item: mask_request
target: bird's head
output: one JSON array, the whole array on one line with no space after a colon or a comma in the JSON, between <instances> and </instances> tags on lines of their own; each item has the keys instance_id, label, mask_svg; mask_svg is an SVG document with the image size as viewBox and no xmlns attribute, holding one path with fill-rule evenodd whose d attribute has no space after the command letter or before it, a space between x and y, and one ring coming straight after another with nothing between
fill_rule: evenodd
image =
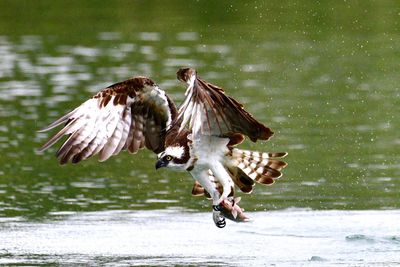
<instances>
[{"instance_id":1,"label":"bird's head","mask_svg":"<svg viewBox=\"0 0 400 267\"><path fill-rule=\"evenodd\" d=\"M174 146L170 146L166 147L165 151L162 152L158 154L158 159L156 163L155 168L158 169L162 167L165 167L177 170L185 170L186 166L186 164L188 161L190 157L189 149L188 146L183 146L179 144L175 144Z\"/></svg>"}]
</instances>

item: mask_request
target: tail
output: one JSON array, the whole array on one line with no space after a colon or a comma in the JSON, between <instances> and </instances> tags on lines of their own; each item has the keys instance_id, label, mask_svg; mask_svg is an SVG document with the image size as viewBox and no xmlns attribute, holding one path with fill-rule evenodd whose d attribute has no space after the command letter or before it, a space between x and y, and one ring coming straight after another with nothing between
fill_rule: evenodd
<instances>
[{"instance_id":1,"label":"tail","mask_svg":"<svg viewBox=\"0 0 400 267\"><path fill-rule=\"evenodd\" d=\"M288 154L285 152L272 152L272 153L243 150L232 148L230 158L231 159L227 167L236 186L244 193L251 193L255 184L255 182L263 184L270 185L274 183L276 179L280 178L282 175L281 170L287 166L286 162L279 160Z\"/></svg>"},{"instance_id":2,"label":"tail","mask_svg":"<svg viewBox=\"0 0 400 267\"><path fill-rule=\"evenodd\" d=\"M289 153L283 152L275 152L271 153L242 150L235 148L233 148L228 156L228 163L226 167L235 185L244 193L251 193L256 182L259 183L269 185L273 184L275 180L282 176L281 170L288 165L287 163L278 159L279 158L283 158ZM210 199L210 196L206 190L196 181L192 190L192 194L196 196L205 196ZM215 188L222 194L222 187L216 179L211 171L209 171L209 179L215 184ZM232 196L234 193L234 188L232 188Z\"/></svg>"}]
</instances>

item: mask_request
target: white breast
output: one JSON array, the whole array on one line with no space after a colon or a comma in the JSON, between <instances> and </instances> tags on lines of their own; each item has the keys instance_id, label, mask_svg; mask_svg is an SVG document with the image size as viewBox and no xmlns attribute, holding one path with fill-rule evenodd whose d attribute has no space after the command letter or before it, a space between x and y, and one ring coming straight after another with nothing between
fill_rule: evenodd
<instances>
[{"instance_id":1,"label":"white breast","mask_svg":"<svg viewBox=\"0 0 400 267\"><path fill-rule=\"evenodd\" d=\"M203 135L199 135L193 142L192 150L192 154L196 156L198 160L197 164L205 164L209 165L216 161L222 162L224 156L228 151L227 145L230 139L226 138L222 138L213 136Z\"/></svg>"}]
</instances>

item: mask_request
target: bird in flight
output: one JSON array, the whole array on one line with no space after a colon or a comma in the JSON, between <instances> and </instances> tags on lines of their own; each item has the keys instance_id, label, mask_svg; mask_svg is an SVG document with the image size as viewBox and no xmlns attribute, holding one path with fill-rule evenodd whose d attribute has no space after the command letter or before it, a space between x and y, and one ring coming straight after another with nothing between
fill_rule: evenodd
<instances>
[{"instance_id":1,"label":"bird in flight","mask_svg":"<svg viewBox=\"0 0 400 267\"><path fill-rule=\"evenodd\" d=\"M236 100L226 95L223 89L198 77L196 70L189 68L182 68L177 71L177 79L187 84L184 100L179 109L163 90L149 78L138 76L112 85L102 90L85 102L40 131L45 132L63 124L63 128L47 141L38 151L44 151L53 145L65 135L69 136L58 150L56 155L60 164L77 163L97 154L101 162L125 149L134 154L144 147L157 154L156 169L164 167L176 170L189 172L195 181L192 191L192 195L205 196L212 199L212 217L217 227L221 228L226 226L225 218L238 222L248 221L249 219L238 205L240 198L234 195L236 187L245 193L251 193L256 183L270 185L282 175L281 171L287 164L280 159L286 156L287 152L275 152L271 153L242 150L236 147L247 137L254 142L258 140L268 140L274 135L270 129L258 121Z\"/></svg>"}]
</instances>

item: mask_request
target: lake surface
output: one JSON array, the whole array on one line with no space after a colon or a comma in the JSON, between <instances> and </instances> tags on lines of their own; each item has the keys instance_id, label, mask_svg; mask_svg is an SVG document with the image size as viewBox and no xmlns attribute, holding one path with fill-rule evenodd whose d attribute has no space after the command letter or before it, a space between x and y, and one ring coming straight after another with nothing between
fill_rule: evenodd
<instances>
[{"instance_id":1,"label":"lake surface","mask_svg":"<svg viewBox=\"0 0 400 267\"><path fill-rule=\"evenodd\" d=\"M35 264L109 266L141 266L145 265L160 266L188 266L322 266L392 266L399 265L400 237L398 229L399 211L304 211L297 210L249 213L253 222L240 224L228 223L225 229L219 229L214 226L209 213L195 213L179 210L165 209L148 211L114 211L71 213L53 213L51 219L41 222L24 221L19 218L0 220L0 236L3 248L0 252L0 264Z\"/></svg>"},{"instance_id":2,"label":"lake surface","mask_svg":"<svg viewBox=\"0 0 400 267\"><path fill-rule=\"evenodd\" d=\"M140 263L140 258L146 258L145 264L155 264L159 260L172 264L208 264L223 265L231 256L239 266L241 261L235 253L240 247L236 246L220 260L211 256L216 246L229 246L229 238L218 240L215 233L229 236L232 231L240 237L247 237L250 226L230 223L222 232L211 224L209 201L191 196L192 179L186 174L154 169L155 155L145 150L134 156L123 153L100 164L95 157L77 165L59 166L54 156L56 147L42 154L36 151L51 134L36 132L81 103L106 86L136 75L150 76L179 104L182 100L185 87L175 79L176 69L185 66L196 67L201 77L224 88L227 93L242 103L258 119L273 129L275 135L269 142L243 143L242 148L264 151L289 151L284 176L271 187L257 186L253 194L242 196L241 206L266 225L257 225L267 240L276 235L282 244L290 241L283 227L268 228L270 216L284 224L291 214L296 218L307 217L311 225L297 234L314 237L324 224L324 216L333 216L333 224L345 220L367 223L364 228L339 234L335 248L342 251L355 245L355 250L364 251L366 262L375 263L374 258L393 263L400 229L393 226L393 217L398 221L400 176L400 93L399 86L400 38L399 18L400 4L396 1L366 1L358 2L338 1L309 3L296 1L286 4L281 1L255 1L251 3L191 1L110 1L104 2L0 1L0 234L7 242L0 241L0 260L5 257L7 264L39 261L51 262L66 259L74 260L74 237L94 234L92 245L84 244L82 262L112 264L113 258L122 265L126 254L127 265ZM197 258L196 249L168 254L169 249L181 249L186 246L171 246L167 241L158 245L159 253L130 253L128 239L137 233L135 226L144 224L149 241L137 241L143 249L155 245L158 234L175 236L187 246L189 241L180 239L175 227L198 229L203 234L210 230L210 250ZM331 264L340 264L339 257L346 263L367 264L356 261L364 257L341 253L331 258L327 252L301 254L308 239L301 238L290 245L290 250L299 249L299 255L290 262L280 259L288 250L282 246L274 247L269 242L266 250L273 255L271 264L310 264L310 258L327 260ZM377 221L389 224L393 232L386 234L384 228L375 235L370 233ZM100 241L124 244L108 251L95 243L97 235ZM251 254L242 262L258 264L262 254ZM368 244L370 236L375 247L371 250L358 247L359 242ZM366 235L366 241L349 241L346 236ZM162 227L159 219L167 221L168 230L164 233L154 226ZM39 236L36 228L50 231L49 235ZM333 238L337 225L330 228L328 238ZM205 244L192 239L191 244L197 248ZM321 247L327 247L325 240L319 238ZM388 254L382 252L388 243L390 248ZM108 227L115 237L106 236ZM51 241L58 243L53 247L45 244ZM381 241L394 236L394 241ZM181 233L188 237L190 229ZM369 215L375 218L370 225ZM103 250L105 258L98 256ZM304 215L299 209L308 210Z\"/></svg>"}]
</instances>

